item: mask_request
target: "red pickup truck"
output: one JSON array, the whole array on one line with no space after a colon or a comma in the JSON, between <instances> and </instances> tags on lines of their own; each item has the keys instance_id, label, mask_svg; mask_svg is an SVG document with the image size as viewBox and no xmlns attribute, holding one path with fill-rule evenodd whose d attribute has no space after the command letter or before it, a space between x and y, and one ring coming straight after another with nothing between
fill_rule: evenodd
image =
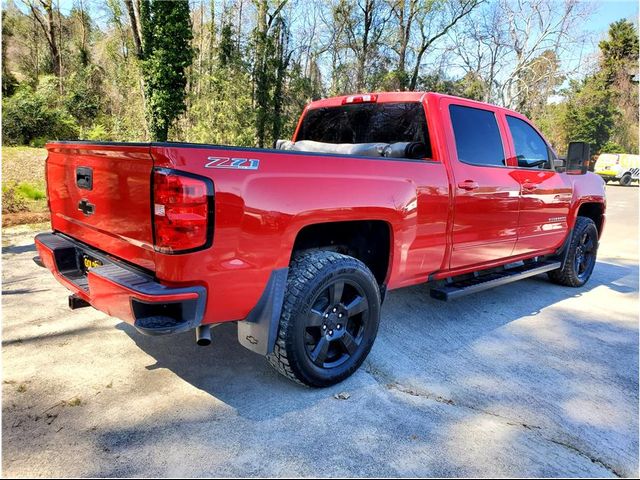
<instances>
[{"instance_id":1,"label":"red pickup truck","mask_svg":"<svg viewBox=\"0 0 640 480\"><path fill-rule=\"evenodd\" d=\"M376 336L385 291L426 282L432 297L445 300L546 272L553 282L578 288L588 281L594 267L599 239L605 223L604 181L585 170L589 155L584 143L571 143L567 159L561 161L537 129L524 116L504 108L435 93L404 92L346 96L312 102L303 112L292 142L278 142L279 150L178 143L97 143L77 141L49 143L46 171L52 232L37 235L38 263L48 268L72 293L68 300L72 309L89 305L131 324L145 334L162 335L195 329L198 344L209 344L212 325L237 321L239 342L249 349L267 356L271 364L288 378L317 388L343 381L363 363Z\"/></svg>"}]
</instances>

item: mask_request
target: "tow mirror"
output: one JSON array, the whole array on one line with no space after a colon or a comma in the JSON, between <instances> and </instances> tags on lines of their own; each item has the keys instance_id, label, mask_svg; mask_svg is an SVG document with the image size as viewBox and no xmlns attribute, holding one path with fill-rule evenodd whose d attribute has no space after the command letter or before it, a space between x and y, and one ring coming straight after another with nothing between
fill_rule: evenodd
<instances>
[{"instance_id":1,"label":"tow mirror","mask_svg":"<svg viewBox=\"0 0 640 480\"><path fill-rule=\"evenodd\" d=\"M567 174L579 175L587 173L590 156L590 145L586 142L569 142L568 151L565 165Z\"/></svg>"}]
</instances>

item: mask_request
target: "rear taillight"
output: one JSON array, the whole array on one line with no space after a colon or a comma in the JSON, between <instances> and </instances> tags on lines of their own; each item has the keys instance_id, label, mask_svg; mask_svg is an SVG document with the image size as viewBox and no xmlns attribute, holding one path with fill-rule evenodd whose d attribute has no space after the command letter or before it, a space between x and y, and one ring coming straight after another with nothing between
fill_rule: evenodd
<instances>
[{"instance_id":1,"label":"rear taillight","mask_svg":"<svg viewBox=\"0 0 640 480\"><path fill-rule=\"evenodd\" d=\"M165 253L184 253L209 246L212 238L212 203L213 187L211 181L205 178L167 170L154 170L153 193L154 242L156 250Z\"/></svg>"}]
</instances>

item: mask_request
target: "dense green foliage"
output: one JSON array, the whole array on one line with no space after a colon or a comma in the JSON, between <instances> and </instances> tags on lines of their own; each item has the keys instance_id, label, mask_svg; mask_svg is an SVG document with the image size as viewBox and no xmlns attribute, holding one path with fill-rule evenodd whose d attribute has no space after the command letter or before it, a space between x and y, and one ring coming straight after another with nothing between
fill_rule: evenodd
<instances>
[{"instance_id":1,"label":"dense green foliage","mask_svg":"<svg viewBox=\"0 0 640 480\"><path fill-rule=\"evenodd\" d=\"M192 34L188 0L175 0L171 1L155 0L149 4L147 15L141 18L144 41L142 67L145 86L149 129L153 139L159 141L167 141L169 127L178 116L185 111L185 88L187 83L186 70L191 64L193 54L191 46ZM150 3L145 0L142 5Z\"/></svg>"},{"instance_id":2,"label":"dense green foliage","mask_svg":"<svg viewBox=\"0 0 640 480\"><path fill-rule=\"evenodd\" d=\"M41 145L48 139L80 138L118 141L171 140L270 147L275 139L291 137L305 104L320 97L361 91L408 90L436 91L499 104L522 111L535 121L561 155L570 140L590 141L593 151L638 151L638 32L634 23L624 20L611 24L607 37L600 42L598 58L575 67L568 66L566 58L575 58L583 44L572 26L581 24L588 13L581 4L542 0L527 2L464 0L329 0L320 3L297 0L202 0L192 1L132 0L76 0L63 12L54 0L7 0L3 5L2 45L3 143Z\"/></svg>"},{"instance_id":3,"label":"dense green foliage","mask_svg":"<svg viewBox=\"0 0 640 480\"><path fill-rule=\"evenodd\" d=\"M10 97L3 99L3 138L5 143L38 146L43 146L48 138L76 138L79 133L79 127L78 120L58 100L57 81L52 77L48 76L40 78L37 88L32 89L27 85L17 87L16 92Z\"/></svg>"}]
</instances>

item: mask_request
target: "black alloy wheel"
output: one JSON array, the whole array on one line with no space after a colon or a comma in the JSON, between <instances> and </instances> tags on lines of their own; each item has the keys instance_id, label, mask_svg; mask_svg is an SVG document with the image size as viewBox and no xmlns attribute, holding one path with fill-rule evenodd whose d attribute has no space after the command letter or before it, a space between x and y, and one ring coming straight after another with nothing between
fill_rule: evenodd
<instances>
[{"instance_id":1,"label":"black alloy wheel","mask_svg":"<svg viewBox=\"0 0 640 480\"><path fill-rule=\"evenodd\" d=\"M268 360L277 371L293 381L314 387L325 387L336 384L345 379L358 369L370 351L377 334L380 314L381 290L374 276L366 265L356 258L330 251L317 250L297 255L290 265L285 296L274 352L268 356Z\"/></svg>"},{"instance_id":2,"label":"black alloy wheel","mask_svg":"<svg viewBox=\"0 0 640 480\"><path fill-rule=\"evenodd\" d=\"M338 278L316 297L307 317L305 329L305 349L310 360L316 365L322 368L332 368L341 365L357 352L363 340L366 325L369 318L368 303L366 295L362 289L355 281Z\"/></svg>"}]
</instances>

